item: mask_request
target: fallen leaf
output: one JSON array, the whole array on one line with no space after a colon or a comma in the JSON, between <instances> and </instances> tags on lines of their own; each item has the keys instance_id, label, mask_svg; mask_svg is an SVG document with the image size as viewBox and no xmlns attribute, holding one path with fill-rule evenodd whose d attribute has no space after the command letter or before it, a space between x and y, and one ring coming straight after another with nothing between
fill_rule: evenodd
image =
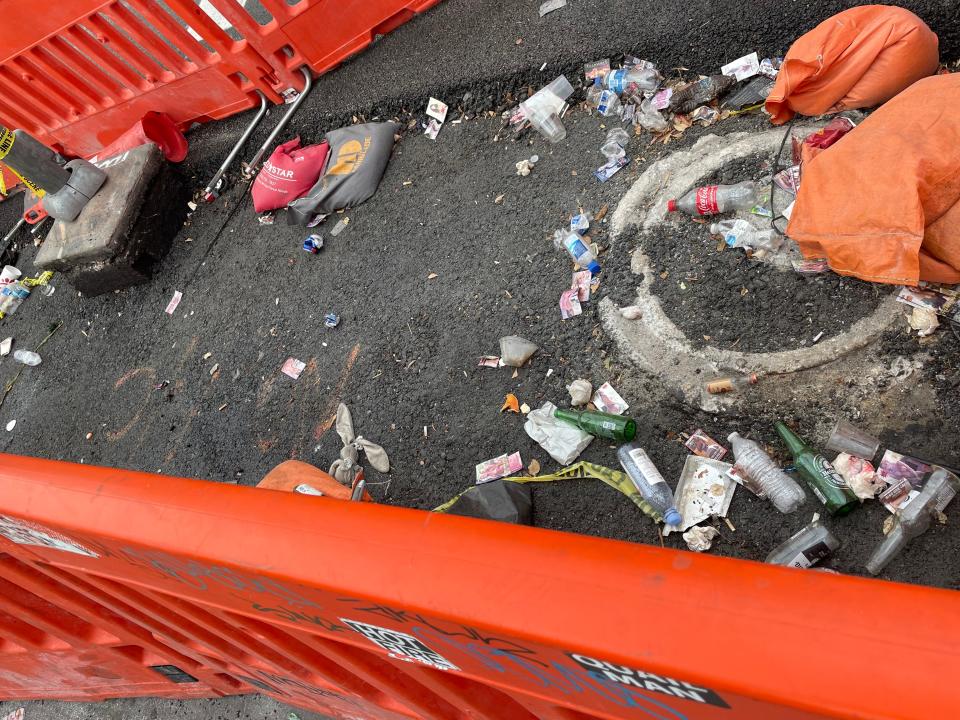
<instances>
[{"instance_id":1,"label":"fallen leaf","mask_svg":"<svg viewBox=\"0 0 960 720\"><path fill-rule=\"evenodd\" d=\"M507 410L514 413L519 413L519 402L517 397L513 393L507 394L504 402L500 410L501 413Z\"/></svg>"},{"instance_id":2,"label":"fallen leaf","mask_svg":"<svg viewBox=\"0 0 960 720\"><path fill-rule=\"evenodd\" d=\"M541 465L537 459L533 459L530 463L528 467L528 471L531 476L535 476L538 475L541 469Z\"/></svg>"},{"instance_id":3,"label":"fallen leaf","mask_svg":"<svg viewBox=\"0 0 960 720\"><path fill-rule=\"evenodd\" d=\"M664 271L660 273L661 280L662 279L666 279L669 275L669 271Z\"/></svg>"},{"instance_id":4,"label":"fallen leaf","mask_svg":"<svg viewBox=\"0 0 960 720\"><path fill-rule=\"evenodd\" d=\"M571 173L572 176L577 176L578 174L576 170L572 170Z\"/></svg>"},{"instance_id":5,"label":"fallen leaf","mask_svg":"<svg viewBox=\"0 0 960 720\"><path fill-rule=\"evenodd\" d=\"M607 213L609 208L608 204L604 204L596 214L594 218L594 222L600 222L604 218Z\"/></svg>"},{"instance_id":6,"label":"fallen leaf","mask_svg":"<svg viewBox=\"0 0 960 720\"><path fill-rule=\"evenodd\" d=\"M707 335L704 335L702 336L705 341L709 341L711 340L711 336Z\"/></svg>"},{"instance_id":7,"label":"fallen leaf","mask_svg":"<svg viewBox=\"0 0 960 720\"><path fill-rule=\"evenodd\" d=\"M517 38L515 41L515 45L519 46L520 45L523 43L523 39L521 38Z\"/></svg>"},{"instance_id":8,"label":"fallen leaf","mask_svg":"<svg viewBox=\"0 0 960 720\"><path fill-rule=\"evenodd\" d=\"M427 277L428 280L430 280L434 279L438 277L438 274L436 273L430 273Z\"/></svg>"},{"instance_id":9,"label":"fallen leaf","mask_svg":"<svg viewBox=\"0 0 960 720\"><path fill-rule=\"evenodd\" d=\"M748 288L742 287L740 291L740 295L742 296L746 296L749 292Z\"/></svg>"}]
</instances>

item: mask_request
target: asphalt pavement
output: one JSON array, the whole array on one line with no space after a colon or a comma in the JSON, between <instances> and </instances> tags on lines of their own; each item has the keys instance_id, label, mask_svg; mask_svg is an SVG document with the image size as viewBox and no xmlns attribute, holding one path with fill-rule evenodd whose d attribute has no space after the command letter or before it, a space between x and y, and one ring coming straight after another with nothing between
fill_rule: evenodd
<instances>
[{"instance_id":1,"label":"asphalt pavement","mask_svg":"<svg viewBox=\"0 0 960 720\"><path fill-rule=\"evenodd\" d=\"M756 418L720 418L693 411L623 363L599 324L595 301L607 296L628 305L635 285L627 246L612 245L602 224L593 233L605 251L600 293L580 317L561 322L557 300L569 281L570 265L548 238L579 209L612 208L647 163L709 131L696 127L674 145L656 147L634 138L630 166L603 185L591 173L604 161L598 150L606 130L600 119L576 108L567 116L568 140L552 147L536 136L498 139L500 111L562 72L574 79L585 61L627 53L648 58L669 73L680 67L706 73L754 49L762 56L782 54L794 38L848 3L665 2L642 8L626 0L570 1L567 7L540 19L537 1L445 0L320 81L287 132L311 143L353 118L400 120L405 129L375 198L348 212L348 229L328 241L316 257L302 251L303 230L282 224L260 225L239 182L192 216L150 284L97 298L79 298L63 281L51 298L33 297L3 325L18 347L33 347L61 320L63 325L42 349L43 363L22 373L0 408L0 427L17 419L13 432L0 432L0 451L251 485L282 460L297 458L325 467L338 456L339 440L330 426L339 401L351 406L358 432L386 447L394 467L389 475L368 474L377 501L430 509L473 483L475 463L516 449L550 469L553 462L523 433L522 418L498 412L508 391L530 405L566 402L565 384L578 377L612 382L630 402L644 443L667 478L678 477L684 456L675 434L702 426L716 438L738 428L762 429ZM640 542L659 542L655 528L623 497L600 483L560 484L535 490L536 525ZM808 521L816 502L788 520L741 490L731 511L739 529L720 541L716 552L758 559ZM183 168L186 181L202 189L248 117L242 116L191 131L191 154ZM945 406L941 417L910 418L909 440L931 459L960 465L959 451L938 429L960 418L956 406ZM959 571L937 553L931 561L918 551L890 569L894 579L951 587L960 584ZM478 355L497 354L499 336L526 336L542 349L516 379L508 369L477 368ZM944 59L960 55L960 34L951 2L905 2L940 34ZM857 573L885 511L875 507L852 520L859 535L834 568ZM435 142L407 126L433 95L452 105L448 121ZM281 709L219 700L190 717L269 717ZM77 717L133 717L142 707L128 702L73 710ZM960 548L956 525L938 530L921 552ZM956 355L957 339L943 332L930 366ZM597 440L583 457L606 465L616 463L610 446ZM172 703L148 703L152 717L188 717ZM536 153L541 159L529 177L517 177L513 164ZM307 363L296 382L279 371L289 356ZM20 203L0 204L0 226L9 227ZM59 717L60 707L30 706L30 718ZM0 381L9 382L19 369L10 358L0 361ZM770 409L771 417L783 412L808 423L803 406ZM747 118L710 131L749 130L759 121ZM185 295L173 317L163 310L175 290ZM275 110L248 147L247 155L277 119ZM323 326L328 311L341 315L337 329ZM19 266L30 269L34 249L27 246ZM676 534L666 544L682 547Z\"/></svg>"}]
</instances>

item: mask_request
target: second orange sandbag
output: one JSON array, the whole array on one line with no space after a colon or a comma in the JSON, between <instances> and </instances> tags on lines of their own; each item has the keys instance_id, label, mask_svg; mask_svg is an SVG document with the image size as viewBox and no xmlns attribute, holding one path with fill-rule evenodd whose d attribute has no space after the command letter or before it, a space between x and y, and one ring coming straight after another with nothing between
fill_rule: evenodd
<instances>
[{"instance_id":1,"label":"second orange sandbag","mask_svg":"<svg viewBox=\"0 0 960 720\"><path fill-rule=\"evenodd\" d=\"M839 141L803 165L800 189L786 234L797 241L805 257L827 257L833 271L870 281L913 285L919 280L943 283L960 283L960 112L960 73L925 78L890 100Z\"/></svg>"}]
</instances>

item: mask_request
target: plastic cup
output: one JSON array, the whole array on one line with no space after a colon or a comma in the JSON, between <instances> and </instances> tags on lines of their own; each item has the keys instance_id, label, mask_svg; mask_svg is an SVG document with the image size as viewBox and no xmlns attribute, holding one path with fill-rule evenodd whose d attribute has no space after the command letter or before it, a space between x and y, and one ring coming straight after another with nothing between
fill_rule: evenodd
<instances>
[{"instance_id":1,"label":"plastic cup","mask_svg":"<svg viewBox=\"0 0 960 720\"><path fill-rule=\"evenodd\" d=\"M8 285L18 280L22 274L20 270L14 266L10 265L5 265L0 273L0 285Z\"/></svg>"},{"instance_id":2,"label":"plastic cup","mask_svg":"<svg viewBox=\"0 0 960 720\"><path fill-rule=\"evenodd\" d=\"M852 424L844 420L839 420L834 427L826 446L828 449L849 454L870 461L876 454L880 445L880 441Z\"/></svg>"}]
</instances>

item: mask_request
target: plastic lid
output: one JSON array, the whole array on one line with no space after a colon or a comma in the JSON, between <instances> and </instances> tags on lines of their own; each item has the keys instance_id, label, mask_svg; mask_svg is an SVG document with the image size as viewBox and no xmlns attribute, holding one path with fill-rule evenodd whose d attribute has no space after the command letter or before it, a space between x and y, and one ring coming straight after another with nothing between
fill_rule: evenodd
<instances>
[{"instance_id":1,"label":"plastic lid","mask_svg":"<svg viewBox=\"0 0 960 720\"><path fill-rule=\"evenodd\" d=\"M588 268L592 274L598 274L601 270L601 266L595 259L588 264Z\"/></svg>"},{"instance_id":2,"label":"plastic lid","mask_svg":"<svg viewBox=\"0 0 960 720\"><path fill-rule=\"evenodd\" d=\"M676 508L669 508L664 515L664 520L667 525L674 526L679 526L682 522L682 517Z\"/></svg>"},{"instance_id":3,"label":"plastic lid","mask_svg":"<svg viewBox=\"0 0 960 720\"><path fill-rule=\"evenodd\" d=\"M669 212L673 212L677 211L677 202L674 198L673 200L668 201L667 210Z\"/></svg>"},{"instance_id":4,"label":"plastic lid","mask_svg":"<svg viewBox=\"0 0 960 720\"><path fill-rule=\"evenodd\" d=\"M596 86L601 86L602 84L602 79L599 77L595 77L594 80L593 84L596 88Z\"/></svg>"}]
</instances>

